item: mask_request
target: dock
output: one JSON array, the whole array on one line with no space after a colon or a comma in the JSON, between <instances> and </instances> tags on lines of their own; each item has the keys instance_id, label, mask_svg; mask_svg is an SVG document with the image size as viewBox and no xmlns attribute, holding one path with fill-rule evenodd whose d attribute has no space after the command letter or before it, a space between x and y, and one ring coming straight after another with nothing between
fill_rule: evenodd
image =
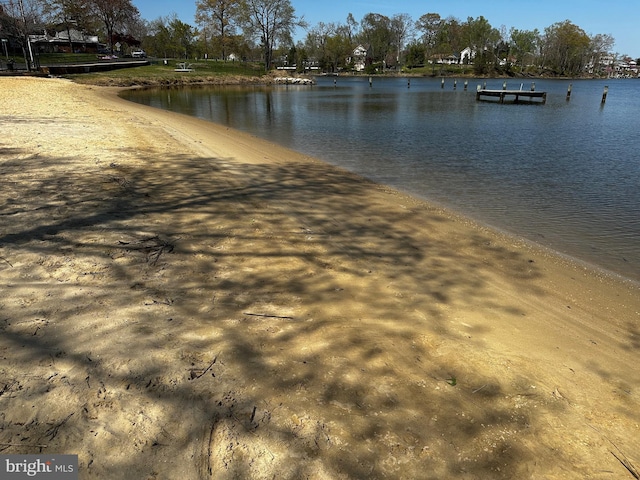
<instances>
[{"instance_id":1,"label":"dock","mask_svg":"<svg viewBox=\"0 0 640 480\"><path fill-rule=\"evenodd\" d=\"M476 100L481 100L481 96L490 97L495 97L499 98L499 102L504 103L506 97L514 97L514 103L517 103L522 96L532 103L536 99L540 99L542 104L546 103L547 92L543 91L510 90L500 90L478 89L476 95Z\"/></svg>"}]
</instances>

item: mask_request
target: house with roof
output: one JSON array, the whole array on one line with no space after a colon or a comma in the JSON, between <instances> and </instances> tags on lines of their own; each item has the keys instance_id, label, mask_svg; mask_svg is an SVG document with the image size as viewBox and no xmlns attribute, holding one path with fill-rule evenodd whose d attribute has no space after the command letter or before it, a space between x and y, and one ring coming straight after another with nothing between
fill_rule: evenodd
<instances>
[{"instance_id":1,"label":"house with roof","mask_svg":"<svg viewBox=\"0 0 640 480\"><path fill-rule=\"evenodd\" d=\"M347 59L347 64L353 63L355 71L360 72L364 71L365 67L372 62L371 46L367 44L359 44L353 51L352 56Z\"/></svg>"},{"instance_id":2,"label":"house with roof","mask_svg":"<svg viewBox=\"0 0 640 480\"><path fill-rule=\"evenodd\" d=\"M99 43L98 37L94 35L88 35L75 29L64 30L51 33L46 31L41 35L30 35L29 37L32 44L36 49L38 53L97 53L106 46Z\"/></svg>"},{"instance_id":3,"label":"house with roof","mask_svg":"<svg viewBox=\"0 0 640 480\"><path fill-rule=\"evenodd\" d=\"M471 47L467 47L460 52L459 62L462 64L472 64L475 57L475 52Z\"/></svg>"},{"instance_id":4,"label":"house with roof","mask_svg":"<svg viewBox=\"0 0 640 480\"><path fill-rule=\"evenodd\" d=\"M459 59L456 55L452 54L434 54L429 58L429 63L433 64L446 65L450 65L459 63Z\"/></svg>"}]
</instances>

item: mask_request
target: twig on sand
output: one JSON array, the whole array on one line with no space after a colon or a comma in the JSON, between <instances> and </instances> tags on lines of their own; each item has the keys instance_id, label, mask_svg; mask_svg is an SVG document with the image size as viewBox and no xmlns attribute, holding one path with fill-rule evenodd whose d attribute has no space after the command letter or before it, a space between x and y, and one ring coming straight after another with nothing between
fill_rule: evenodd
<instances>
[{"instance_id":1,"label":"twig on sand","mask_svg":"<svg viewBox=\"0 0 640 480\"><path fill-rule=\"evenodd\" d=\"M243 312L244 315L268 318L287 319L291 319L292 321L295 317L288 316L284 316L265 314L259 314L255 313Z\"/></svg>"},{"instance_id":2,"label":"twig on sand","mask_svg":"<svg viewBox=\"0 0 640 480\"><path fill-rule=\"evenodd\" d=\"M175 246L156 235L151 237L144 238L140 240L131 242L121 241L117 242L121 245L126 246L125 248L129 250L136 250L145 252L147 255L147 262L152 265L155 266L163 253L170 253L174 251Z\"/></svg>"},{"instance_id":3,"label":"twig on sand","mask_svg":"<svg viewBox=\"0 0 640 480\"><path fill-rule=\"evenodd\" d=\"M2 260L8 264L9 266L13 268L13 266L6 258L2 257L0 257L0 260Z\"/></svg>"},{"instance_id":4,"label":"twig on sand","mask_svg":"<svg viewBox=\"0 0 640 480\"><path fill-rule=\"evenodd\" d=\"M205 375L212 367L216 362L219 354L213 358L212 362L208 365L206 369L205 369L199 374L195 374L195 370L191 368L191 379L198 379Z\"/></svg>"},{"instance_id":5,"label":"twig on sand","mask_svg":"<svg viewBox=\"0 0 640 480\"><path fill-rule=\"evenodd\" d=\"M45 444L33 444L13 443L0 443L1 448L2 447L10 447L14 446L18 447L37 448L46 448L49 446Z\"/></svg>"},{"instance_id":6,"label":"twig on sand","mask_svg":"<svg viewBox=\"0 0 640 480\"><path fill-rule=\"evenodd\" d=\"M207 455L207 468L209 475L212 475L212 444L215 430L219 417L215 416L212 423L209 434L208 450Z\"/></svg>"},{"instance_id":7,"label":"twig on sand","mask_svg":"<svg viewBox=\"0 0 640 480\"><path fill-rule=\"evenodd\" d=\"M612 450L611 453L636 480L640 480L640 474L633 464L632 464L624 454L624 453L619 450L617 446L614 445L618 450L620 454L623 458L618 457Z\"/></svg>"},{"instance_id":8,"label":"twig on sand","mask_svg":"<svg viewBox=\"0 0 640 480\"><path fill-rule=\"evenodd\" d=\"M48 446L49 445L41 444L33 444L13 443L0 443L0 446L17 446L24 447L43 448L47 448Z\"/></svg>"},{"instance_id":9,"label":"twig on sand","mask_svg":"<svg viewBox=\"0 0 640 480\"><path fill-rule=\"evenodd\" d=\"M640 480L640 473L637 469L615 443L614 443L594 426L586 424L598 433L612 445L619 453L621 457L617 455L612 450L610 452L632 476L635 480Z\"/></svg>"},{"instance_id":10,"label":"twig on sand","mask_svg":"<svg viewBox=\"0 0 640 480\"><path fill-rule=\"evenodd\" d=\"M48 431L44 434L50 437L49 439L52 440L58 435L60 427L62 427L74 414L74 412L72 412L64 419L61 422L47 430Z\"/></svg>"}]
</instances>

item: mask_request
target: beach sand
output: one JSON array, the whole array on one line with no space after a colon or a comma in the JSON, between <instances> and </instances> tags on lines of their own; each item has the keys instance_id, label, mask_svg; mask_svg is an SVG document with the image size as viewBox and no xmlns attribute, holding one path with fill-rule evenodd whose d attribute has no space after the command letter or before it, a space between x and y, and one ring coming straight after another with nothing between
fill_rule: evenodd
<instances>
[{"instance_id":1,"label":"beach sand","mask_svg":"<svg viewBox=\"0 0 640 480\"><path fill-rule=\"evenodd\" d=\"M626 479L640 463L640 287L487 228L429 204L308 157L220 125L127 102L113 88L81 86L62 79L0 78L0 453L78 453L81 479L380 479Z\"/></svg>"}]
</instances>

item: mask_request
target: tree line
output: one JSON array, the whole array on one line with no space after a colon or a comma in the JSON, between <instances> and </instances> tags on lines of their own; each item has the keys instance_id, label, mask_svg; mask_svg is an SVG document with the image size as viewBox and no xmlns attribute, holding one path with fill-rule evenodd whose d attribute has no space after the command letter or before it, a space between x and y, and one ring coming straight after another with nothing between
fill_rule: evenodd
<instances>
[{"instance_id":1,"label":"tree line","mask_svg":"<svg viewBox=\"0 0 640 480\"><path fill-rule=\"evenodd\" d=\"M296 12L290 0L196 0L195 26L185 23L174 14L149 21L141 18L138 10L131 0L0 0L0 37L11 36L26 50L28 34L40 33L47 28L72 29L99 34L112 51L117 42L126 48L141 44L149 55L167 58L247 59L262 61L268 70L279 64L294 65L301 70L311 65L325 72L347 71L356 68L355 61L360 60L367 73L388 69L415 68L445 62L454 62L472 65L475 74L514 73L544 70L557 75L577 76L587 71L598 74L613 60L614 38L609 34L589 34L569 20L552 24L542 31L496 28L483 16L462 20L452 17L443 18L437 13L427 13L414 20L408 14L384 15L369 12L358 21L351 14L341 23L319 23L311 27ZM293 41L293 35L297 28L303 28L306 34L303 40ZM360 45L365 49L364 58L356 59L354 49Z\"/></svg>"}]
</instances>

